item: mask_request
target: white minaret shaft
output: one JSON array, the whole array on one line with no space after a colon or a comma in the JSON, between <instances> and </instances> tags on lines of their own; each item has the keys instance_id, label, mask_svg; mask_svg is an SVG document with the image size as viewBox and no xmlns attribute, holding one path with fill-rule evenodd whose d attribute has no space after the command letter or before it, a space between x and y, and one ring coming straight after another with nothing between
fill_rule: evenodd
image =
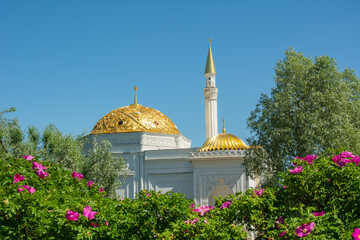
<instances>
[{"instance_id":1,"label":"white minaret shaft","mask_svg":"<svg viewBox=\"0 0 360 240\"><path fill-rule=\"evenodd\" d=\"M206 139L207 139L218 134L218 130L217 109L217 98L218 90L216 87L215 82L216 72L214 63L212 55L211 46L210 44L211 40L209 40L209 47L206 65L205 71L206 85L204 89L205 103L205 109L206 131Z\"/></svg>"}]
</instances>

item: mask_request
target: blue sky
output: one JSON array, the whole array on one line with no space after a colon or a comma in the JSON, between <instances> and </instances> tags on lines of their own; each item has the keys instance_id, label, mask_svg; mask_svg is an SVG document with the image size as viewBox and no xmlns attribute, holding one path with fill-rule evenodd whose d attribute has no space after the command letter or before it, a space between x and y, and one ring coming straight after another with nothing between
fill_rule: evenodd
<instances>
[{"instance_id":1,"label":"blue sky","mask_svg":"<svg viewBox=\"0 0 360 240\"><path fill-rule=\"evenodd\" d=\"M268 94L273 86L274 68L276 61L283 58L284 51L290 47L309 56L328 55L336 59L341 70L345 67L353 68L359 75L360 63L360 1L195 1L64 1L18 1L2 0L0 6L0 111L15 106L18 112L8 114L7 118L18 118L23 128L33 125L41 129L52 123L64 133L76 135L90 131L99 119L112 110L133 103L135 83L138 87L138 100L140 104L159 110L173 120L182 134L193 141L191 146L201 146L205 140L205 125L203 88L205 84L204 71L207 54L209 36L213 39L212 48L217 74L219 126L225 116L227 131L245 140L251 134L246 125L246 120L258 101L261 93Z\"/></svg>"}]
</instances>

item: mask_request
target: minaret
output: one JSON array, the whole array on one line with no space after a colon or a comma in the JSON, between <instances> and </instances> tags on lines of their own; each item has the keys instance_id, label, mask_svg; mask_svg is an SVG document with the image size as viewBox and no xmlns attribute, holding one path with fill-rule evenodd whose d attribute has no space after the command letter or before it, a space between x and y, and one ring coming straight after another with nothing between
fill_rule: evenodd
<instances>
[{"instance_id":1,"label":"minaret","mask_svg":"<svg viewBox=\"0 0 360 240\"><path fill-rule=\"evenodd\" d=\"M205 104L205 108L206 130L206 139L207 139L218 134L218 130L217 109L217 99L218 89L216 88L215 81L216 72L212 54L211 47L211 39L209 39L209 47L206 65L205 72L204 74L206 79L206 87L204 88Z\"/></svg>"}]
</instances>

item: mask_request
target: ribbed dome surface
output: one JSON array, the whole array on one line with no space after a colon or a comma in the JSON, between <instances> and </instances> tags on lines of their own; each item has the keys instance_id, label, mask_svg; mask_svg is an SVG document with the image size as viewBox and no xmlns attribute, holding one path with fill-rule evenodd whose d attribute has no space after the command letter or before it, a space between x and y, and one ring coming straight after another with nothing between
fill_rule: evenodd
<instances>
[{"instance_id":1,"label":"ribbed dome surface","mask_svg":"<svg viewBox=\"0 0 360 240\"><path fill-rule=\"evenodd\" d=\"M134 132L152 132L172 134L181 134L175 125L167 116L163 114L159 111L152 108L143 106L139 104L133 104L128 106L127 106L116 109L107 114L97 122L90 134L109 133Z\"/></svg>"},{"instance_id":2,"label":"ribbed dome surface","mask_svg":"<svg viewBox=\"0 0 360 240\"><path fill-rule=\"evenodd\" d=\"M234 135L226 133L222 133L214 136L206 140L202 147L197 151L200 152L210 151L219 150L246 150L250 148L239 138Z\"/></svg>"}]
</instances>

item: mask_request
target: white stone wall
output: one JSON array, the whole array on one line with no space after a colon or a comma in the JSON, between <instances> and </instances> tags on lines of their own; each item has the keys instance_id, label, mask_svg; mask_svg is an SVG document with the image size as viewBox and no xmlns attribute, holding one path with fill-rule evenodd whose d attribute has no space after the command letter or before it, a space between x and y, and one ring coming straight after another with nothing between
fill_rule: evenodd
<instances>
[{"instance_id":1,"label":"white stone wall","mask_svg":"<svg viewBox=\"0 0 360 240\"><path fill-rule=\"evenodd\" d=\"M228 150L204 152L196 152L197 148L190 148L190 140L181 135L162 134L138 132L130 133L101 134L96 136L98 140L107 139L114 145L112 151L115 157L121 156L125 161L127 166L126 173L126 177L120 189L117 190L117 194L121 197L135 198L136 194L142 190L152 190L164 192L171 191L186 194L187 198L194 199L197 204L201 204L214 205L213 196L225 196L229 194L234 194L240 191L245 192L250 186L255 186L255 182L246 178L242 165L245 155L245 151L233 150Z\"/></svg>"},{"instance_id":2,"label":"white stone wall","mask_svg":"<svg viewBox=\"0 0 360 240\"><path fill-rule=\"evenodd\" d=\"M194 197L197 204L204 205L202 204L210 205L214 205L214 200L211 198L214 196L225 196L229 194L234 194L241 191L244 192L249 188L249 183L244 173L244 169L240 164L244 161L242 156L238 158L224 158L218 157L200 160L196 159L192 160L193 165L194 187Z\"/></svg>"},{"instance_id":3,"label":"white stone wall","mask_svg":"<svg viewBox=\"0 0 360 240\"><path fill-rule=\"evenodd\" d=\"M121 188L117 190L117 194L122 198L126 197L130 198L134 198L139 191L144 190L152 190L164 192L171 191L186 194L186 198L193 198L193 171L191 162L189 162L188 157L195 149L186 148L188 149L155 150L149 150L149 151L115 154L115 156L121 156L125 161L127 165L127 176L123 182Z\"/></svg>"},{"instance_id":4,"label":"white stone wall","mask_svg":"<svg viewBox=\"0 0 360 240\"><path fill-rule=\"evenodd\" d=\"M191 162L189 162L188 158L191 152L195 152L195 149L172 149L174 150L151 151L145 151L145 189L165 192L170 191L186 194L186 197L192 199L193 197L193 170Z\"/></svg>"}]
</instances>

